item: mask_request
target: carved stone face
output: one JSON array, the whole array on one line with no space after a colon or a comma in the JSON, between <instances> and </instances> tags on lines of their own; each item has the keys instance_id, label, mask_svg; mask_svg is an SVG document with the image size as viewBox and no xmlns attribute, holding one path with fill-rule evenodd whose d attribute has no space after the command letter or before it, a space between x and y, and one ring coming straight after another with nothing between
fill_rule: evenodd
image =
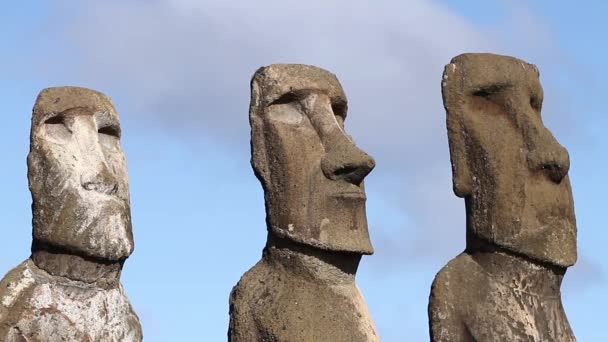
<instances>
[{"instance_id":1,"label":"carved stone face","mask_svg":"<svg viewBox=\"0 0 608 342\"><path fill-rule=\"evenodd\" d=\"M39 94L34 109L32 121L30 152L28 156L28 172L30 188L33 199L33 225L35 241L53 248L86 256L113 261L124 259L132 253L134 247L132 234L127 173L125 157L120 146L120 127L117 114L110 100L102 94L89 89L73 87L46 88Z\"/></svg>"},{"instance_id":2,"label":"carved stone face","mask_svg":"<svg viewBox=\"0 0 608 342\"><path fill-rule=\"evenodd\" d=\"M569 155L543 124L541 114L543 95L537 68L533 65L511 57L486 54L465 54L455 58L446 67L443 78L443 97L448 116L448 131L453 172L454 190L457 195L466 199L468 233L481 239L532 258L561 266L570 266L576 262L576 227L572 194L568 175Z\"/></svg>"},{"instance_id":3,"label":"carved stone face","mask_svg":"<svg viewBox=\"0 0 608 342\"><path fill-rule=\"evenodd\" d=\"M374 160L356 146L354 142L344 131L347 103L341 86L333 74L319 68L303 65L271 65L257 71L252 80L252 94L250 110L250 121L252 129L252 165L264 188L268 227L271 233L298 242L329 250L369 254L373 253L367 226L363 180L375 165Z\"/></svg>"}]
</instances>

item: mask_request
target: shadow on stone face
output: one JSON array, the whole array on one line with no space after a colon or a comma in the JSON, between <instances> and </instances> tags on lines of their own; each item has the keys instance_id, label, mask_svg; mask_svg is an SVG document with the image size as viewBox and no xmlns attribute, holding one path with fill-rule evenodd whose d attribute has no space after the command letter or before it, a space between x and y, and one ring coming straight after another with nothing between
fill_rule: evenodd
<instances>
[{"instance_id":1,"label":"shadow on stone face","mask_svg":"<svg viewBox=\"0 0 608 342\"><path fill-rule=\"evenodd\" d=\"M467 218L467 249L447 264L436 276L431 291L429 307L431 341L486 341L499 339L507 341L575 341L561 303L560 285L566 269L576 262L576 226L572 194L568 177L569 155L542 123L541 114L543 95L538 69L533 65L512 57L487 54L464 54L454 58L445 68L442 81L442 93L446 112L454 191L457 196L464 198Z\"/></svg>"},{"instance_id":2,"label":"shadow on stone face","mask_svg":"<svg viewBox=\"0 0 608 342\"><path fill-rule=\"evenodd\" d=\"M375 166L374 159L358 148L344 130L344 122L347 112L347 100L340 84L333 74L313 66L289 64L275 64L258 70L254 75L251 84L251 101L250 110L252 166L264 189L268 240L261 260L245 274L231 292L229 341L378 341L379 339L363 298L355 282L355 274L362 255L373 253L367 225L363 179Z\"/></svg>"},{"instance_id":3,"label":"shadow on stone face","mask_svg":"<svg viewBox=\"0 0 608 342\"><path fill-rule=\"evenodd\" d=\"M120 126L117 114L109 98L94 90L75 87L45 88L39 95L33 110L30 147L28 158L28 178L33 201L33 237L31 257L8 273L0 283L0 338L5 341L142 341L142 335L140 323L125 294L119 279L123 264L134 249L131 223L128 182L125 157L120 146Z\"/></svg>"}]
</instances>

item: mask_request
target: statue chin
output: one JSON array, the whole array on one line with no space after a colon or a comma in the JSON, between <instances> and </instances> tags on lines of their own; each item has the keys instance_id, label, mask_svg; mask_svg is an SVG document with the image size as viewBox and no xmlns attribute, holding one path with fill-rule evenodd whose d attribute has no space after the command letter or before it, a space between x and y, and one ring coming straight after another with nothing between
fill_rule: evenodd
<instances>
[{"instance_id":1,"label":"statue chin","mask_svg":"<svg viewBox=\"0 0 608 342\"><path fill-rule=\"evenodd\" d=\"M541 262L565 268L574 265L577 259L577 254L576 227L569 220L559 220L550 225L545 226L541 229L530 232L524 231L508 242L507 248Z\"/></svg>"},{"instance_id":2,"label":"statue chin","mask_svg":"<svg viewBox=\"0 0 608 342\"><path fill-rule=\"evenodd\" d=\"M80 206L69 211L72 215L64 216L64 220L53 222L44 229L34 229L34 236L38 241L65 251L87 257L109 261L118 261L127 258L132 252L134 248L129 207L119 201L113 200L96 204L96 210L91 210L92 207Z\"/></svg>"}]
</instances>

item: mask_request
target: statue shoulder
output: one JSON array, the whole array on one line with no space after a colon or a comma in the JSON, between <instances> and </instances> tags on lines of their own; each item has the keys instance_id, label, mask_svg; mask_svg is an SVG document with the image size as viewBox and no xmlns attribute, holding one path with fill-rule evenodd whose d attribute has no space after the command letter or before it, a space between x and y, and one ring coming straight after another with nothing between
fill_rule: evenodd
<instances>
[{"instance_id":1,"label":"statue shoulder","mask_svg":"<svg viewBox=\"0 0 608 342\"><path fill-rule=\"evenodd\" d=\"M35 277L28 265L29 259L11 270L4 276L0 282L0 338L5 338L13 326L19 319L22 313L26 309L28 296L33 291L35 284Z\"/></svg>"}]
</instances>

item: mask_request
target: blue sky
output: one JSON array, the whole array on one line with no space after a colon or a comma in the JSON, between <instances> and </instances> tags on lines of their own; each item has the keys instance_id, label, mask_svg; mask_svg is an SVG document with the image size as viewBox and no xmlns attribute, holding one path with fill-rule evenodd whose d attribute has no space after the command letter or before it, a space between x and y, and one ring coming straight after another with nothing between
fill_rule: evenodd
<instances>
[{"instance_id":1,"label":"blue sky","mask_svg":"<svg viewBox=\"0 0 608 342\"><path fill-rule=\"evenodd\" d=\"M259 260L266 237L262 191L249 166L248 118L249 78L259 66L280 62L315 64L338 74L350 101L346 127L361 147L374 156L378 165L366 180L369 226L376 253L363 259L357 278L383 341L428 341L426 305L434 273L464 248L464 204L451 193L451 175L439 83L444 64L461 52L492 52L512 55L538 65L545 91L544 122L571 154L571 174L579 232L579 263L568 271L562 289L567 314L579 341L606 341L605 318L599 314L608 306L607 231L604 226L606 183L601 176L608 165L604 94L608 93L606 2L505 1L483 2L455 1L269 0L265 1L183 0L74 0L13 2L4 5L0 22L0 93L3 99L0 168L0 214L2 218L0 246L0 273L4 273L28 257L31 239L30 195L27 188L26 167L31 109L37 93L46 86L75 85L97 89L111 96L122 118L123 146L128 159L136 250L125 266L122 281L142 322L146 341L221 341L226 339L229 291L242 274Z\"/></svg>"}]
</instances>

